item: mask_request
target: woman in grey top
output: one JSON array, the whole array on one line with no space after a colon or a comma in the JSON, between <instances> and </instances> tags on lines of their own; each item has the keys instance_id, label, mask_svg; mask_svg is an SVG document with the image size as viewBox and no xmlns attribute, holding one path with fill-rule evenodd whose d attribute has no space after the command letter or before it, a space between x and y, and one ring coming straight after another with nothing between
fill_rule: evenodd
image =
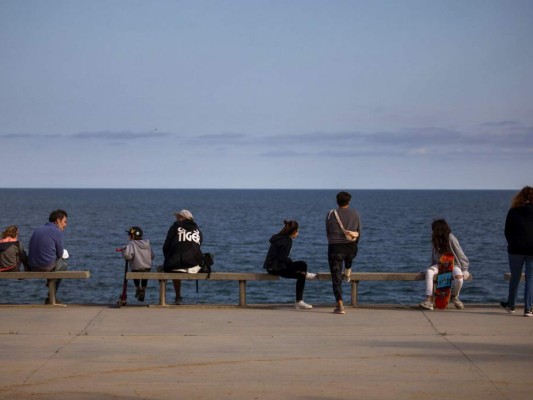
<instances>
[{"instance_id":1,"label":"woman in grey top","mask_svg":"<svg viewBox=\"0 0 533 400\"><path fill-rule=\"evenodd\" d=\"M451 301L457 309L463 309L464 305L459 299L459 294L463 284L464 279L468 279L469 275L468 269L469 267L469 260L465 255L456 237L452 234L448 223L443 219L439 219L432 222L432 249L431 266L426 271L425 279L426 285L426 300L419 304L422 309L433 310L433 297L434 277L438 272L438 267L437 263L441 255L448 253L452 253L454 257L453 280L451 291Z\"/></svg>"}]
</instances>

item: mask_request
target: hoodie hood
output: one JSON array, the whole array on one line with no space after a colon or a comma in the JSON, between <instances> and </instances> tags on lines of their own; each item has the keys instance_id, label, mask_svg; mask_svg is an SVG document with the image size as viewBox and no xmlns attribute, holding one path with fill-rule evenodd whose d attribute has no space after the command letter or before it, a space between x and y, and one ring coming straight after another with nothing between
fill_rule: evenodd
<instances>
[{"instance_id":1,"label":"hoodie hood","mask_svg":"<svg viewBox=\"0 0 533 400\"><path fill-rule=\"evenodd\" d=\"M146 239L142 239L144 240L133 240L132 239L131 244L139 249L143 250L150 249L150 241Z\"/></svg>"},{"instance_id":2,"label":"hoodie hood","mask_svg":"<svg viewBox=\"0 0 533 400\"><path fill-rule=\"evenodd\" d=\"M186 230L188 231L192 231L198 229L198 225L193 221L195 220L187 219L182 221L178 224Z\"/></svg>"},{"instance_id":3,"label":"hoodie hood","mask_svg":"<svg viewBox=\"0 0 533 400\"><path fill-rule=\"evenodd\" d=\"M291 262L289 255L292 245L292 239L289 235L283 234L275 234L269 239L270 245L263 267L269 271L278 271L286 269L287 263Z\"/></svg>"},{"instance_id":4,"label":"hoodie hood","mask_svg":"<svg viewBox=\"0 0 533 400\"><path fill-rule=\"evenodd\" d=\"M287 240L288 235L284 235L277 233L279 234L274 234L269 240L270 243L272 244L276 242Z\"/></svg>"}]
</instances>

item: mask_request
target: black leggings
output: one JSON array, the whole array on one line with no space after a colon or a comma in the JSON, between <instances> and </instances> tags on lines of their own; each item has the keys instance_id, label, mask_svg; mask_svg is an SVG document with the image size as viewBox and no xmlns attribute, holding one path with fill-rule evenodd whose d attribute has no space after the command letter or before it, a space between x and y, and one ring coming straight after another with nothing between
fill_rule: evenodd
<instances>
[{"instance_id":1,"label":"black leggings","mask_svg":"<svg viewBox=\"0 0 533 400\"><path fill-rule=\"evenodd\" d=\"M138 279L134 279L134 283L136 287L139 287L139 284L141 284L141 287L144 288L148 285L147 284L148 281L144 279L142 281Z\"/></svg>"},{"instance_id":2,"label":"black leggings","mask_svg":"<svg viewBox=\"0 0 533 400\"><path fill-rule=\"evenodd\" d=\"M148 282L146 279L138 280L140 279L135 279L133 280L136 287L146 288ZM150 272L149 268L148 270L138 270L134 272Z\"/></svg>"},{"instance_id":3,"label":"black leggings","mask_svg":"<svg viewBox=\"0 0 533 400\"><path fill-rule=\"evenodd\" d=\"M328 247L328 259L332 280L333 291L336 301L342 300L342 281L343 265L345 269L351 269L353 260L357 254L358 248L355 243L350 243L348 244L330 244Z\"/></svg>"},{"instance_id":4,"label":"black leggings","mask_svg":"<svg viewBox=\"0 0 533 400\"><path fill-rule=\"evenodd\" d=\"M303 300L303 295L305 286L307 270L307 264L303 261L295 261L287 264L287 268L283 270L277 271L267 271L273 275L278 275L285 278L293 279L297 279L296 286L296 301L300 301Z\"/></svg>"}]
</instances>

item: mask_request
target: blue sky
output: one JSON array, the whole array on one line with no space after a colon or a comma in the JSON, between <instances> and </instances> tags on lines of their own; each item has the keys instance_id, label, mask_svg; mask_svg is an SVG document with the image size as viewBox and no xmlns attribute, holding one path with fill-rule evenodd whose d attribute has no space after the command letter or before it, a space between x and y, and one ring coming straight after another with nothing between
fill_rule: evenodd
<instances>
[{"instance_id":1,"label":"blue sky","mask_svg":"<svg viewBox=\"0 0 533 400\"><path fill-rule=\"evenodd\" d=\"M276 1L53 1L0 0L0 143L3 171L0 187L203 188L400 188L517 189L533 181L533 1L508 0Z\"/></svg>"}]
</instances>

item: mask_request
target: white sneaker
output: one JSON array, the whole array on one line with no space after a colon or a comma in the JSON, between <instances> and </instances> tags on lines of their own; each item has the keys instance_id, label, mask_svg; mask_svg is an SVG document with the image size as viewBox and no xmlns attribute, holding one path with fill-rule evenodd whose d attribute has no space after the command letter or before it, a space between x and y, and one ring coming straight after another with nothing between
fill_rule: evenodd
<instances>
[{"instance_id":1,"label":"white sneaker","mask_svg":"<svg viewBox=\"0 0 533 400\"><path fill-rule=\"evenodd\" d=\"M456 309L464 309L464 304L460 301L458 297L454 297L452 300L452 302L454 305Z\"/></svg>"},{"instance_id":2,"label":"white sneaker","mask_svg":"<svg viewBox=\"0 0 533 400\"><path fill-rule=\"evenodd\" d=\"M350 281L351 272L351 268L347 268L349 269L345 269L342 277L344 282L345 282L349 283Z\"/></svg>"},{"instance_id":3,"label":"white sneaker","mask_svg":"<svg viewBox=\"0 0 533 400\"><path fill-rule=\"evenodd\" d=\"M307 272L306 275L306 280L318 280L318 274L314 273L311 273Z\"/></svg>"},{"instance_id":4,"label":"white sneaker","mask_svg":"<svg viewBox=\"0 0 533 400\"><path fill-rule=\"evenodd\" d=\"M418 305L420 306L420 307L427 310L432 310L434 309L433 304L430 300L426 300Z\"/></svg>"},{"instance_id":5,"label":"white sneaker","mask_svg":"<svg viewBox=\"0 0 533 400\"><path fill-rule=\"evenodd\" d=\"M308 304L303 301L299 301L295 303L295 308L298 309L312 309L313 307L312 305Z\"/></svg>"},{"instance_id":6,"label":"white sneaker","mask_svg":"<svg viewBox=\"0 0 533 400\"><path fill-rule=\"evenodd\" d=\"M345 310L343 305L337 305L333 312L335 314L345 314Z\"/></svg>"}]
</instances>

